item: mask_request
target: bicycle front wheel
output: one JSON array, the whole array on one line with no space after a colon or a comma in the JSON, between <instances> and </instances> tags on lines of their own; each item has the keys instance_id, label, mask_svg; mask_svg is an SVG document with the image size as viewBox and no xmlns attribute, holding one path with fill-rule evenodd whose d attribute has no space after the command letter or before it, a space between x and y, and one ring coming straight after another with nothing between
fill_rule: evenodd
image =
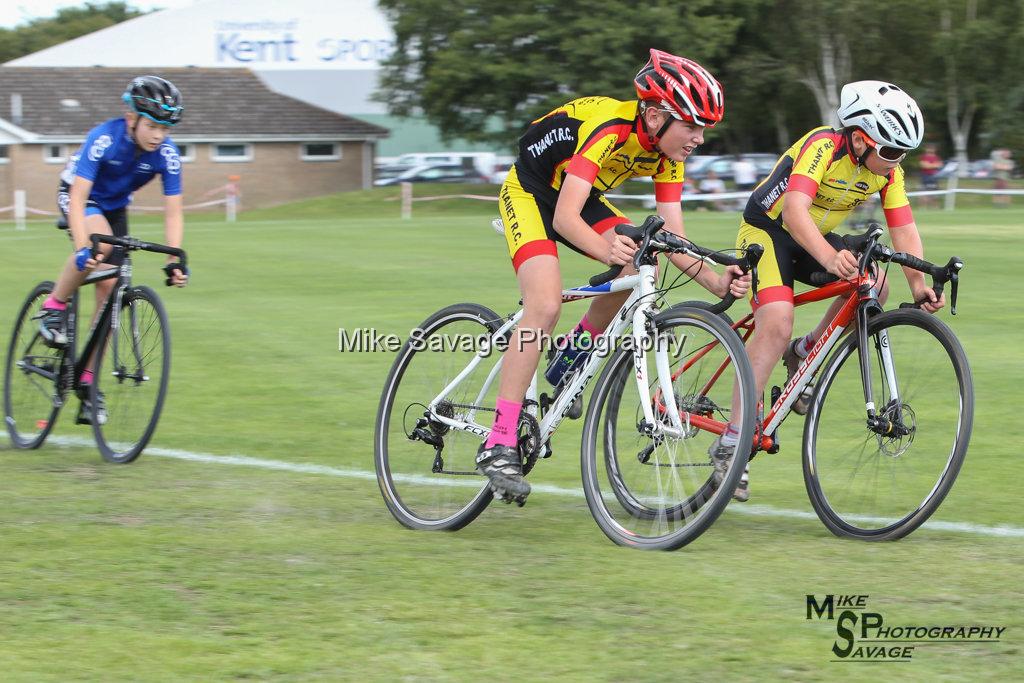
<instances>
[{"instance_id":1,"label":"bicycle front wheel","mask_svg":"<svg viewBox=\"0 0 1024 683\"><path fill-rule=\"evenodd\" d=\"M953 485L966 454L972 429L974 398L972 376L964 350L952 332L938 317L916 310L906 309L886 312L871 319L868 326L870 372L875 411L891 424L887 434L868 427L856 333L852 334L836 350L823 368L805 423L803 446L804 479L811 503L825 526L838 536L869 540L896 540L914 531L936 510Z\"/></svg>"},{"instance_id":2,"label":"bicycle front wheel","mask_svg":"<svg viewBox=\"0 0 1024 683\"><path fill-rule=\"evenodd\" d=\"M111 321L106 346L98 351L90 394L94 414L92 424L93 432L102 457L111 463L130 463L140 455L155 431L166 395L171 360L170 335L166 312L158 296L149 287L136 287L127 291L119 304L116 325ZM97 407L105 404L105 420Z\"/></svg>"},{"instance_id":3,"label":"bicycle front wheel","mask_svg":"<svg viewBox=\"0 0 1024 683\"><path fill-rule=\"evenodd\" d=\"M617 544L646 549L674 550L696 539L714 522L729 502L743 472L750 453L756 408L754 378L740 338L717 316L701 309L673 307L656 318L656 338L667 359L679 421L672 419L651 361L659 351L647 350L646 355L653 380L643 393L637 390L632 349L619 349L612 355L594 389L584 427L581 462L586 500L601 530ZM717 476L709 450L717 437L703 420L734 424L741 432L735 453ZM670 430L681 421L682 429L673 434L646 428L642 402L650 404L660 430ZM738 397L739 414L732 411L734 391Z\"/></svg>"},{"instance_id":4,"label":"bicycle front wheel","mask_svg":"<svg viewBox=\"0 0 1024 683\"><path fill-rule=\"evenodd\" d=\"M37 285L30 293L20 309L8 348L4 374L4 407L5 423L13 445L18 448L35 449L42 445L52 429L63 400L62 392L58 390L60 373L64 360L65 350L46 347L38 331L38 322L34 317L55 286L52 282L44 282Z\"/></svg>"},{"instance_id":5,"label":"bicycle front wheel","mask_svg":"<svg viewBox=\"0 0 1024 683\"><path fill-rule=\"evenodd\" d=\"M502 355L495 348L477 358L478 345L499 329L502 321L494 311L476 304L464 303L446 307L423 321L402 347L388 375L380 401L375 431L375 466L380 489L388 509L401 524L411 529L438 530L457 530L474 520L493 499L486 479L475 471L476 452L493 419L498 383L498 361ZM456 428L439 421L438 417L456 419L466 427Z\"/></svg>"}]
</instances>

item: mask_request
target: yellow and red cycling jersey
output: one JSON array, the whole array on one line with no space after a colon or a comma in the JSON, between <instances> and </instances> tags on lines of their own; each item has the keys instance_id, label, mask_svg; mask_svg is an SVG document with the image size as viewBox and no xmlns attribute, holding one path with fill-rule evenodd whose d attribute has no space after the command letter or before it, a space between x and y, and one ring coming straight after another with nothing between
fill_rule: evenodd
<instances>
[{"instance_id":1,"label":"yellow and red cycling jersey","mask_svg":"<svg viewBox=\"0 0 1024 683\"><path fill-rule=\"evenodd\" d=\"M681 199L684 164L667 159L658 152L638 122L638 101L621 101L605 97L584 97L567 103L532 123L519 141L519 154L515 164L519 181L529 192L549 198L560 189L566 172L588 180L598 192L604 192L619 185L630 177L645 176L653 177L657 202L677 202Z\"/></svg>"},{"instance_id":2,"label":"yellow and red cycling jersey","mask_svg":"<svg viewBox=\"0 0 1024 683\"><path fill-rule=\"evenodd\" d=\"M897 165L887 176L880 176L857 164L848 136L842 131L823 126L807 133L781 156L770 175L755 188L746 206L743 218L746 223L762 229L785 228L782 218L786 195L791 192L801 192L811 197L810 216L823 234L831 232L859 205L876 192L880 194L887 224L890 228L902 226L914 221L905 188L903 168Z\"/></svg>"},{"instance_id":3,"label":"yellow and red cycling jersey","mask_svg":"<svg viewBox=\"0 0 1024 683\"><path fill-rule=\"evenodd\" d=\"M637 119L639 103L602 97L586 97L569 102L532 123L520 139L518 157L499 193L499 210L504 224L509 253L516 271L527 259L542 255L558 256L556 241L580 251L554 229L552 217L566 173L586 179L594 186L581 211L581 218L599 235L629 220L604 197L604 192L635 176L648 176L654 179L656 200L660 202L679 202L682 193L683 164L666 158L657 151Z\"/></svg>"}]
</instances>

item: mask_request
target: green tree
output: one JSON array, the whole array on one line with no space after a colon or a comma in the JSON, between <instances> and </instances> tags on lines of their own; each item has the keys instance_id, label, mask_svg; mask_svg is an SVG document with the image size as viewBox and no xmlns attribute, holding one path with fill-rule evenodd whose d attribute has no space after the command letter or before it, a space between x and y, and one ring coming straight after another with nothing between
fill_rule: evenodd
<instances>
[{"instance_id":1,"label":"green tree","mask_svg":"<svg viewBox=\"0 0 1024 683\"><path fill-rule=\"evenodd\" d=\"M0 64L17 58L136 17L145 13L130 7L126 2L110 2L103 4L86 3L84 6L60 9L54 17L36 19L12 29L0 29Z\"/></svg>"},{"instance_id":2,"label":"green tree","mask_svg":"<svg viewBox=\"0 0 1024 683\"><path fill-rule=\"evenodd\" d=\"M378 97L395 116L421 114L439 129L443 137L512 144L527 123L574 97L597 94L623 98L632 97L631 75L646 61L649 48L655 47L691 57L714 70L729 53L743 19L722 11L723 3L714 0L658 1L641 4L608 4L595 11L592 5L568 0L528 0L510 5L498 0L381 0L380 5L391 21L396 35L396 52L384 65Z\"/></svg>"}]
</instances>

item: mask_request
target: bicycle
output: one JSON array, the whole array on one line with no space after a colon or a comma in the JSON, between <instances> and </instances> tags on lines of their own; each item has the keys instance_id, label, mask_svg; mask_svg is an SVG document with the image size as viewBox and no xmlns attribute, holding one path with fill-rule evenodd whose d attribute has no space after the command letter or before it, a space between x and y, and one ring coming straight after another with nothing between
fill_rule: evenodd
<instances>
[{"instance_id":1,"label":"bicycle","mask_svg":"<svg viewBox=\"0 0 1024 683\"><path fill-rule=\"evenodd\" d=\"M725 507L744 468L753 436L754 394L753 375L738 336L712 312L693 309L659 311L665 289L657 289L657 253L685 253L698 258L749 269L761 255L758 247L739 259L702 248L661 229L664 221L653 215L642 225L615 228L639 244L633 262L639 272L616 279L621 266L590 279L590 285L563 290L563 302L629 290L630 295L589 357L564 380L552 397L540 392L535 372L519 423L519 449L527 475L540 458L551 457L551 437L607 359L590 401L581 450L583 488L588 505L601 530L617 544L648 549L675 549L692 541L711 525ZM375 470L386 506L399 523L411 529L457 530L472 522L493 499L487 480L475 471L476 447L487 437L503 356L494 359L494 351L504 349L523 311L503 317L481 304L463 303L440 309L415 329L400 350L386 380L379 405L375 435ZM724 465L720 484L707 449L711 439L701 440L712 415L730 413L734 381L739 388L741 416L733 416L742 429L736 455ZM719 351L672 379L674 367L691 355L713 345ZM714 396L701 389L709 384L708 370L724 374L730 382ZM635 392L624 391L629 377L634 377ZM723 359L730 371L718 369Z\"/></svg>"},{"instance_id":2,"label":"bicycle","mask_svg":"<svg viewBox=\"0 0 1024 683\"><path fill-rule=\"evenodd\" d=\"M106 418L97 413L90 422L102 458L113 463L130 463L137 458L148 443L156 427L166 395L170 366L170 335L166 312L156 293L147 286L133 286L130 252L138 250L177 256L180 263L165 266L168 286L173 268L187 269L185 251L133 238L91 234L92 252L97 255L100 242L125 251L120 266L93 271L84 279L86 284L114 278L115 282L110 295L101 305L80 354L77 348L78 291L69 299L67 311L67 343L56 348L45 345L38 330L37 313L56 285L46 280L33 288L20 309L8 349L4 378L4 412L7 429L14 446L24 449L39 449L50 433L70 391L94 406L106 404ZM89 385L80 383L82 372L91 367L95 376Z\"/></svg>"},{"instance_id":3,"label":"bicycle","mask_svg":"<svg viewBox=\"0 0 1024 683\"><path fill-rule=\"evenodd\" d=\"M861 235L844 237L845 247L860 255L857 281L841 281L829 273L814 273L810 282L818 288L794 296L795 306L837 297L848 297L847 302L831 321L785 387L772 387L770 411L759 419L751 459L760 451L779 452L778 429L801 394L810 400L803 433L802 456L805 487L818 518L837 536L868 540L898 540L915 530L935 512L953 485L965 457L972 429L974 396L972 376L964 350L947 324L907 303L885 312L877 298L878 263L893 263L930 274L935 295L940 296L946 283L951 283L951 312L955 316L959 274L964 262L955 256L942 267L902 252L895 252L878 242L883 230L877 222ZM755 330L752 312L732 325L745 344ZM851 324L856 330L842 339Z\"/></svg>"}]
</instances>

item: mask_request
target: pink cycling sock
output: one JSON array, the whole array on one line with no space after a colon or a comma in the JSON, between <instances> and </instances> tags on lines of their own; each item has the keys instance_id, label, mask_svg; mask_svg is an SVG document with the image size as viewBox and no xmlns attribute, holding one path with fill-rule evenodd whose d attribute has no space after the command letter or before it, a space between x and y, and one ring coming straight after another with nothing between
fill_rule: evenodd
<instances>
[{"instance_id":1,"label":"pink cycling sock","mask_svg":"<svg viewBox=\"0 0 1024 683\"><path fill-rule=\"evenodd\" d=\"M92 384L94 377L94 373L90 370L84 370L80 377L80 384Z\"/></svg>"},{"instance_id":2,"label":"pink cycling sock","mask_svg":"<svg viewBox=\"0 0 1024 683\"><path fill-rule=\"evenodd\" d=\"M601 335L606 329L602 327L598 327L592 323L587 315L585 314L573 332L574 337L579 331L584 331L589 332L592 336L597 337Z\"/></svg>"},{"instance_id":3,"label":"pink cycling sock","mask_svg":"<svg viewBox=\"0 0 1024 683\"><path fill-rule=\"evenodd\" d=\"M498 398L496 404L496 414L492 430L484 447L488 449L496 445L502 445L512 447L517 446L517 426L523 403L510 401Z\"/></svg>"},{"instance_id":4,"label":"pink cycling sock","mask_svg":"<svg viewBox=\"0 0 1024 683\"><path fill-rule=\"evenodd\" d=\"M51 293L44 303L43 306L44 309L59 310L64 311L67 307L67 303L57 300L53 294Z\"/></svg>"}]
</instances>

